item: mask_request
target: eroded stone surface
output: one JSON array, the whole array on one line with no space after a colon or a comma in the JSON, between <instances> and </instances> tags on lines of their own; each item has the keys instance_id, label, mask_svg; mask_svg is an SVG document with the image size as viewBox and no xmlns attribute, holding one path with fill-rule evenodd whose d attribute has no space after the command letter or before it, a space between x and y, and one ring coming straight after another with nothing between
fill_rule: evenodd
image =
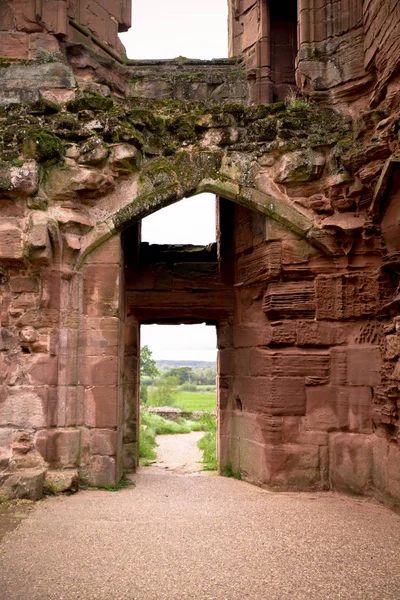
<instances>
[{"instance_id":1,"label":"eroded stone surface","mask_svg":"<svg viewBox=\"0 0 400 600\"><path fill-rule=\"evenodd\" d=\"M306 1L299 6L299 49L294 72L297 15L290 2L284 16L274 3L268 21L265 1L231 2L231 55L242 53L245 68L235 60L206 61L126 62L116 33L129 25L129 4L89 2L23 3L1 3L0 53L3 57L0 97L0 323L0 461L5 497L39 498L44 485L51 491L75 490L77 479L89 485L114 485L124 468L136 468L138 441L138 334L140 322L160 319L178 322L207 321L218 325L219 363L219 462L250 481L280 489L335 489L360 494L375 494L395 507L400 505L399 468L400 343L399 308L399 84L396 37L400 21L392 3L336 1L337 19L327 19L334 4L326 0L317 11ZM218 249L139 247L138 222L157 209L204 190L219 195ZM287 41L279 41L279 26ZM293 92L296 81L302 97Z\"/></svg>"}]
</instances>

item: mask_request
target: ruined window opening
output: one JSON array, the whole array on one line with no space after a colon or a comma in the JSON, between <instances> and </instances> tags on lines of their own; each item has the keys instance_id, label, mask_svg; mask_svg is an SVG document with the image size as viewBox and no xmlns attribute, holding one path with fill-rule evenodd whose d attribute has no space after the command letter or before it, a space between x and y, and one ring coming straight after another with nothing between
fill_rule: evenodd
<instances>
[{"instance_id":1,"label":"ruined window opening","mask_svg":"<svg viewBox=\"0 0 400 600\"><path fill-rule=\"evenodd\" d=\"M179 202L155 212L142 220L141 229L141 241L151 244L165 244L174 245L181 244L206 245L216 242L216 200L213 194L200 194L194 197L184 199Z\"/></svg>"},{"instance_id":2,"label":"ruined window opening","mask_svg":"<svg viewBox=\"0 0 400 600\"><path fill-rule=\"evenodd\" d=\"M120 38L126 49L128 57L134 59L172 59L178 57L184 57L194 59L201 59L226 58L228 54L228 4L226 0L204 0L200 3L188 2L188 0L170 0L166 2L144 2L140 0L132 0L132 27L127 33L123 33Z\"/></svg>"},{"instance_id":3,"label":"ruined window opening","mask_svg":"<svg viewBox=\"0 0 400 600\"><path fill-rule=\"evenodd\" d=\"M289 91L290 87L295 85L295 65L298 47L297 32L298 15L297 8L297 0L287 0L283 2L280 0L271 0L269 8L270 12L270 41L271 71L272 80L274 85L273 96L273 101L282 100L286 97Z\"/></svg>"}]
</instances>

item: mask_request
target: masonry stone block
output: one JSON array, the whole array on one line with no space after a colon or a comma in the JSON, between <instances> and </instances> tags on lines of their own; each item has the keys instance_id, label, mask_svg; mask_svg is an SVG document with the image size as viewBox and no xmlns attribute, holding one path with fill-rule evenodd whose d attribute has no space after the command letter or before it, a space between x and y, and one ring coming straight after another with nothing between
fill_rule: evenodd
<instances>
[{"instance_id":1,"label":"masonry stone block","mask_svg":"<svg viewBox=\"0 0 400 600\"><path fill-rule=\"evenodd\" d=\"M116 265L88 265L85 270L84 279L84 313L92 317L99 316L116 316L118 311L119 270Z\"/></svg>"},{"instance_id":2,"label":"masonry stone block","mask_svg":"<svg viewBox=\"0 0 400 600\"><path fill-rule=\"evenodd\" d=\"M371 492L372 486L372 468L373 460L371 438L367 435L347 433L331 433L329 442L330 450L330 481L335 490L351 493L360 494L367 494Z\"/></svg>"},{"instance_id":3,"label":"masonry stone block","mask_svg":"<svg viewBox=\"0 0 400 600\"><path fill-rule=\"evenodd\" d=\"M3 260L20 261L23 257L23 249L22 230L16 219L6 219L2 218L0 221L0 258Z\"/></svg>"},{"instance_id":4,"label":"masonry stone block","mask_svg":"<svg viewBox=\"0 0 400 600\"><path fill-rule=\"evenodd\" d=\"M25 59L29 59L29 36L23 32L10 32L0 31L0 55L5 58Z\"/></svg>"},{"instance_id":5,"label":"masonry stone block","mask_svg":"<svg viewBox=\"0 0 400 600\"><path fill-rule=\"evenodd\" d=\"M380 370L382 365L381 354L378 346L371 346L369 347L351 347L346 349L347 361L347 381L349 385L364 386L375 386L380 384Z\"/></svg>"},{"instance_id":6,"label":"masonry stone block","mask_svg":"<svg viewBox=\"0 0 400 600\"><path fill-rule=\"evenodd\" d=\"M357 433L372 433L372 395L370 387L321 386L307 387L307 405L306 418L307 426L310 430L323 431L333 431L341 429Z\"/></svg>"},{"instance_id":7,"label":"masonry stone block","mask_svg":"<svg viewBox=\"0 0 400 600\"><path fill-rule=\"evenodd\" d=\"M16 386L10 387L2 386L0 390L0 425L5 426L13 426L17 428L37 428L46 427L47 421L48 392L46 388L42 387Z\"/></svg>"},{"instance_id":8,"label":"masonry stone block","mask_svg":"<svg viewBox=\"0 0 400 600\"><path fill-rule=\"evenodd\" d=\"M44 483L44 491L53 494L57 494L65 492L72 493L78 491L79 481L78 473L77 469L65 469L61 470L47 470Z\"/></svg>"},{"instance_id":9,"label":"masonry stone block","mask_svg":"<svg viewBox=\"0 0 400 600\"><path fill-rule=\"evenodd\" d=\"M39 431L35 437L35 446L40 453L51 468L68 468L78 466L80 451L80 431L75 429L54 429L56 430Z\"/></svg>"},{"instance_id":10,"label":"masonry stone block","mask_svg":"<svg viewBox=\"0 0 400 600\"><path fill-rule=\"evenodd\" d=\"M96 429L90 430L90 449L92 454L97 454L105 456L112 456L116 455L117 449L117 432L114 430Z\"/></svg>"},{"instance_id":11,"label":"masonry stone block","mask_svg":"<svg viewBox=\"0 0 400 600\"><path fill-rule=\"evenodd\" d=\"M0 484L1 488L0 493L0 498L3 500L26 499L34 501L39 500L43 494L43 487L46 473L45 469L42 468L38 469L23 469L13 472L0 474Z\"/></svg>"},{"instance_id":12,"label":"masonry stone block","mask_svg":"<svg viewBox=\"0 0 400 600\"><path fill-rule=\"evenodd\" d=\"M89 465L89 473L88 480L90 485L95 486L111 486L117 484L116 469L116 463L114 457L95 455L91 457Z\"/></svg>"},{"instance_id":13,"label":"masonry stone block","mask_svg":"<svg viewBox=\"0 0 400 600\"><path fill-rule=\"evenodd\" d=\"M284 489L307 489L322 486L320 467L320 455L318 446L310 446L286 444L272 446L267 446L265 452L268 476L267 483L272 486L277 486Z\"/></svg>"},{"instance_id":14,"label":"masonry stone block","mask_svg":"<svg viewBox=\"0 0 400 600\"><path fill-rule=\"evenodd\" d=\"M78 367L79 376L78 374L79 384L86 386L116 386L118 383L118 357L114 356L99 357L93 356L83 356L79 362Z\"/></svg>"},{"instance_id":15,"label":"masonry stone block","mask_svg":"<svg viewBox=\"0 0 400 600\"><path fill-rule=\"evenodd\" d=\"M304 377L312 377L324 380L329 378L330 366L330 358L328 354L304 353L289 351L285 353L281 352L274 352L257 348L250 351L250 375L255 376Z\"/></svg>"},{"instance_id":16,"label":"masonry stone block","mask_svg":"<svg viewBox=\"0 0 400 600\"><path fill-rule=\"evenodd\" d=\"M281 377L236 377L233 381L232 396L240 398L244 411L275 415L305 415L306 405L305 384L303 379L299 378Z\"/></svg>"},{"instance_id":17,"label":"masonry stone block","mask_svg":"<svg viewBox=\"0 0 400 600\"><path fill-rule=\"evenodd\" d=\"M13 430L10 428L0 428L0 468L7 468L12 455L12 448Z\"/></svg>"},{"instance_id":18,"label":"masonry stone block","mask_svg":"<svg viewBox=\"0 0 400 600\"><path fill-rule=\"evenodd\" d=\"M85 388L84 395L84 424L90 427L107 428L113 428L117 426L118 420L118 389L114 386L98 386Z\"/></svg>"}]
</instances>

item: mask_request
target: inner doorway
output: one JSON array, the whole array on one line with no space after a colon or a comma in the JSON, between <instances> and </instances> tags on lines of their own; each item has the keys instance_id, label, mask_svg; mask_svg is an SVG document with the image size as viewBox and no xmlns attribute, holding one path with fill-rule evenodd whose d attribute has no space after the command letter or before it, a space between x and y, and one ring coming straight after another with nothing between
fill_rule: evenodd
<instances>
[{"instance_id":1,"label":"inner doorway","mask_svg":"<svg viewBox=\"0 0 400 600\"><path fill-rule=\"evenodd\" d=\"M152 325L140 326L141 349L140 354L140 422L139 449L140 465L145 466L155 466L171 472L182 474L213 470L217 468L216 449L216 416L217 412L216 359L216 328L205 324L183 325Z\"/></svg>"},{"instance_id":2,"label":"inner doorway","mask_svg":"<svg viewBox=\"0 0 400 600\"><path fill-rule=\"evenodd\" d=\"M213 199L212 212L206 217L216 228L211 241L207 236L205 245L181 244L150 244L142 239L142 223L138 222L123 233L122 240L124 257L125 299L125 418L124 433L125 469L134 469L138 463L138 454L140 411L140 330L145 331L146 327L168 326L172 330L172 325L191 326L205 324L205 328L217 330L217 344L219 348L220 333L232 317L234 302L233 279L234 262L231 258L232 246L234 203L223 199ZM185 230L188 219L183 219L178 226ZM212 359L216 358L216 349ZM198 218L193 221L198 224ZM150 395L156 390L150 390ZM217 398L219 393L217 384Z\"/></svg>"}]
</instances>

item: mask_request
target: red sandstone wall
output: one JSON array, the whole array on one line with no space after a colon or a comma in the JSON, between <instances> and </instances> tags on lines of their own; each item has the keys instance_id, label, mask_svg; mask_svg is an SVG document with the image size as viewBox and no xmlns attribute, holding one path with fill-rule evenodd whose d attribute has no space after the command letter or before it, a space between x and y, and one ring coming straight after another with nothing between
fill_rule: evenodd
<instances>
[{"instance_id":1,"label":"red sandstone wall","mask_svg":"<svg viewBox=\"0 0 400 600\"><path fill-rule=\"evenodd\" d=\"M397 0L340 0L298 0L298 25L297 86L313 98L338 103L349 103L358 102L366 107L371 94L374 106L385 98L387 84L395 77L399 67L400 45L400 6ZM230 4L230 56L237 56L243 54L250 81L253 85L253 101L273 101L274 92L267 82L274 79L273 34L264 26L268 18L268 0L232 0ZM399 86L391 84L388 97L396 100Z\"/></svg>"},{"instance_id":2,"label":"red sandstone wall","mask_svg":"<svg viewBox=\"0 0 400 600\"><path fill-rule=\"evenodd\" d=\"M380 347L385 341L383 325L375 316L379 303L378 298L389 294L390 284L381 278L378 245L368 247L360 240L355 246L353 255L342 259L339 265L278 224L264 220L244 207L235 207L236 306L233 326L224 326L219 329L220 361L221 457L222 465L231 463L234 471L240 471L249 480L283 488L330 488L355 493L370 494L375 488L387 501L396 503L400 484L400 454L398 446L381 423L387 421L387 385Z\"/></svg>"},{"instance_id":3,"label":"red sandstone wall","mask_svg":"<svg viewBox=\"0 0 400 600\"><path fill-rule=\"evenodd\" d=\"M29 59L40 57L41 53L58 51L60 40L81 42L94 47L100 54L102 50L90 36L92 34L112 50L124 55L123 47L118 38L118 32L127 31L131 23L131 0L39 0L0 0L0 56L12 58Z\"/></svg>"},{"instance_id":4,"label":"red sandstone wall","mask_svg":"<svg viewBox=\"0 0 400 600\"><path fill-rule=\"evenodd\" d=\"M375 73L377 80L377 89L373 97L373 103L376 104L388 95L389 104L399 105L399 92L400 86L399 82L400 52L400 3L396 0L365 0L364 4L365 60L365 67L367 71Z\"/></svg>"},{"instance_id":5,"label":"red sandstone wall","mask_svg":"<svg viewBox=\"0 0 400 600\"><path fill-rule=\"evenodd\" d=\"M53 36L65 36L67 32L67 4L65 0L45 0L39 4L34 0L0 0L0 57L26 59L36 58L47 52L54 52L59 50L59 41ZM36 12L39 6L40 12Z\"/></svg>"}]
</instances>

